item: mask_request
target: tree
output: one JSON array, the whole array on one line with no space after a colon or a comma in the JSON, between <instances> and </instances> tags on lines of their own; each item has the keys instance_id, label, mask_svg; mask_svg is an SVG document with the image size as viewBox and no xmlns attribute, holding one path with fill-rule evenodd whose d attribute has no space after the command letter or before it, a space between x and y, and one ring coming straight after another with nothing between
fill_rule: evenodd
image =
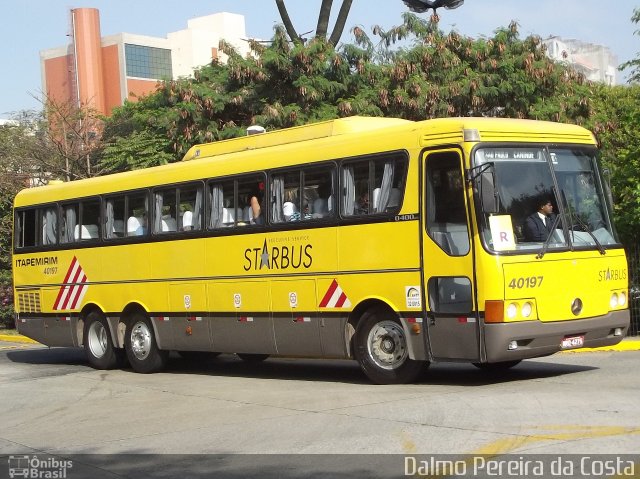
<instances>
[{"instance_id":1,"label":"tree","mask_svg":"<svg viewBox=\"0 0 640 479\"><path fill-rule=\"evenodd\" d=\"M13 200L18 191L29 185L30 178L40 176L38 166L30 155L36 148L35 124L30 121L36 116L31 112L24 112L21 119L17 124L0 126L0 324L8 327L12 326L14 321L12 280L11 271L11 258L13 211Z\"/></svg>"},{"instance_id":2,"label":"tree","mask_svg":"<svg viewBox=\"0 0 640 479\"><path fill-rule=\"evenodd\" d=\"M41 164L43 169L53 176L67 181L97 176L106 173L99 165L97 154L100 149L103 124L103 118L94 110L86 106L78 107L74 102L59 102L51 98L45 98L43 105L45 110L46 122L46 127L41 129L38 136L39 142L39 148L34 154Z\"/></svg>"},{"instance_id":3,"label":"tree","mask_svg":"<svg viewBox=\"0 0 640 479\"><path fill-rule=\"evenodd\" d=\"M619 70L621 71L627 68L632 68L630 76L628 82L640 82L640 52L635 59L626 62L619 66ZM640 8L635 8L632 16L631 21L636 24L640 24ZM633 34L640 36L640 30L636 30Z\"/></svg>"},{"instance_id":4,"label":"tree","mask_svg":"<svg viewBox=\"0 0 640 479\"><path fill-rule=\"evenodd\" d=\"M359 27L353 30L357 42L336 48L319 36L306 43L291 43L284 28L277 27L270 46L251 41L252 56L244 58L223 42L220 48L230 57L225 65L216 61L196 71L193 78L162 82L155 93L134 104L125 104L105 126L105 138L110 146L105 149L105 161L109 159L109 169L126 169L124 158L133 158L132 151L143 151L138 157L153 160L156 151L162 161L177 161L193 144L240 136L248 125L259 123L269 130L351 115L390 116L419 120L444 116L484 115L542 119L583 123L589 114L589 90L582 76L567 67L553 62L547 58L538 37L519 38L517 23L498 30L493 38L471 39L453 31L447 34L439 30L436 16L425 20L407 12L403 18L403 24L388 31L375 27L374 34L382 41L374 43ZM395 42L402 38L412 43L413 47L394 50Z\"/></svg>"},{"instance_id":5,"label":"tree","mask_svg":"<svg viewBox=\"0 0 640 479\"><path fill-rule=\"evenodd\" d=\"M614 209L616 225L624 243L628 245L637 244L637 233L640 229L640 173L640 112L637 107L640 102L640 85L608 87L604 85L594 84L592 88L593 116L587 125L595 134L601 146L603 166L609 170L614 199Z\"/></svg>"}]
</instances>

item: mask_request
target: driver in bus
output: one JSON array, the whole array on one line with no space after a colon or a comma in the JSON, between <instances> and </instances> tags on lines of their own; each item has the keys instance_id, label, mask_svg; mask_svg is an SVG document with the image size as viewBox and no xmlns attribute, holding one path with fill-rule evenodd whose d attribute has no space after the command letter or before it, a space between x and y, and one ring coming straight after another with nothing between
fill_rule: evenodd
<instances>
[{"instance_id":1,"label":"driver in bus","mask_svg":"<svg viewBox=\"0 0 640 479\"><path fill-rule=\"evenodd\" d=\"M556 216L553 212L553 206L549 198L545 198L539 202L537 211L526 218L524 225L524 233L525 241L532 242L542 242L546 241L552 229Z\"/></svg>"}]
</instances>

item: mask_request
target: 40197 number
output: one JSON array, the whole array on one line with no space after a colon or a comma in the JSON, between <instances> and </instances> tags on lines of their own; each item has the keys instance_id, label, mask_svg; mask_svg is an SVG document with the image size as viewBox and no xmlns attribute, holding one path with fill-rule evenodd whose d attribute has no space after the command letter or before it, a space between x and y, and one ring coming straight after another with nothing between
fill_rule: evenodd
<instances>
[{"instance_id":1,"label":"40197 number","mask_svg":"<svg viewBox=\"0 0 640 479\"><path fill-rule=\"evenodd\" d=\"M532 276L528 277L513 278L509 283L508 287L512 289L535 288L541 286L544 278L543 276Z\"/></svg>"}]
</instances>

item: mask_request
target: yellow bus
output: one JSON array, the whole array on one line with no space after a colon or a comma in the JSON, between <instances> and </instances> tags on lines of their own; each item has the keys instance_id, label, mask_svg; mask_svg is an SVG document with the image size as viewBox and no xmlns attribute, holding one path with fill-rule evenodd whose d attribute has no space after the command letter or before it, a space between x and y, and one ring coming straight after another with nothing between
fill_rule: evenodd
<instances>
[{"instance_id":1,"label":"yellow bus","mask_svg":"<svg viewBox=\"0 0 640 479\"><path fill-rule=\"evenodd\" d=\"M437 119L418 122L387 118L351 117L192 147L181 163L21 191L15 198L13 262L17 330L46 345L84 347L91 365L104 370L128 364L141 374L162 370L171 350L190 358L231 352L250 362L273 356L355 359L374 383L412 382L431 361L459 361L490 369L508 369L524 359L545 356L566 349L612 345L623 339L629 326L627 262L611 221L610 193L598 166L596 141L590 132L578 126L525 120L474 118ZM554 211L542 235L532 236L527 225L540 207Z\"/></svg>"}]
</instances>

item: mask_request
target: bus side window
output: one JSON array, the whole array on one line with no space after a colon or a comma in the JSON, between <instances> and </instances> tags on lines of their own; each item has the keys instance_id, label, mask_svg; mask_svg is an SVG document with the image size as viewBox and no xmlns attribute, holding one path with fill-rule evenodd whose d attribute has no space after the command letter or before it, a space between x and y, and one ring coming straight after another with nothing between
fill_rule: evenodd
<instances>
[{"instance_id":1,"label":"bus side window","mask_svg":"<svg viewBox=\"0 0 640 479\"><path fill-rule=\"evenodd\" d=\"M343 164L341 173L342 187L341 200L343 216L376 214L383 213L396 213L400 208L406 173L406 157L402 154L394 153L371 159L364 159Z\"/></svg>"},{"instance_id":2,"label":"bus side window","mask_svg":"<svg viewBox=\"0 0 640 479\"><path fill-rule=\"evenodd\" d=\"M62 206L61 221L61 232L60 243L72 243L76 241L76 228L79 224L79 203L70 203Z\"/></svg>"},{"instance_id":3,"label":"bus side window","mask_svg":"<svg viewBox=\"0 0 640 479\"><path fill-rule=\"evenodd\" d=\"M15 230L15 243L16 248L23 248L32 247L37 245L37 237L36 233L37 229L37 215L35 209L26 209L28 210L23 210L16 213Z\"/></svg>"},{"instance_id":4,"label":"bus side window","mask_svg":"<svg viewBox=\"0 0 640 479\"><path fill-rule=\"evenodd\" d=\"M334 215L333 201L334 179L334 168L323 167L321 168L316 168L304 171L304 183L303 188L305 199L308 203L309 207L308 212L311 216L311 219L319 219L329 217Z\"/></svg>"},{"instance_id":5,"label":"bus side window","mask_svg":"<svg viewBox=\"0 0 640 479\"><path fill-rule=\"evenodd\" d=\"M116 197L107 198L104 203L104 220L105 224L104 233L106 239L112 239L122 237L125 235L125 196L120 196Z\"/></svg>"},{"instance_id":6,"label":"bus side window","mask_svg":"<svg viewBox=\"0 0 640 479\"><path fill-rule=\"evenodd\" d=\"M237 206L234 195L235 181L229 180L227 181L209 183L207 188L209 201L209 205L207 223L208 228L215 229L235 226L238 217Z\"/></svg>"},{"instance_id":7,"label":"bus side window","mask_svg":"<svg viewBox=\"0 0 640 479\"><path fill-rule=\"evenodd\" d=\"M369 202L372 192L370 192L369 171L369 160L363 160L365 161L351 162L343 165L342 170L342 209L343 215L348 216L369 214L371 210Z\"/></svg>"},{"instance_id":8,"label":"bus side window","mask_svg":"<svg viewBox=\"0 0 640 479\"><path fill-rule=\"evenodd\" d=\"M301 189L301 175L300 170L290 170L285 172L273 174L270 178L270 199L269 203L270 215L270 219L272 223L281 223L285 222L298 221L302 218L300 213L304 214L304 207L301 203L302 197L300 193Z\"/></svg>"},{"instance_id":9,"label":"bus side window","mask_svg":"<svg viewBox=\"0 0 640 479\"><path fill-rule=\"evenodd\" d=\"M181 231L191 231L200 230L202 222L203 198L202 187L199 185L196 186L188 185L179 187L179 222Z\"/></svg>"},{"instance_id":10,"label":"bus side window","mask_svg":"<svg viewBox=\"0 0 640 479\"><path fill-rule=\"evenodd\" d=\"M404 187L406 163L403 158L398 155L394 155L386 158L376 159L373 163L374 170L373 174L374 180L374 186L372 198L372 207L374 213L397 212L400 208L400 204Z\"/></svg>"},{"instance_id":11,"label":"bus side window","mask_svg":"<svg viewBox=\"0 0 640 479\"><path fill-rule=\"evenodd\" d=\"M236 201L238 216L236 216L236 226L260 225L264 225L266 216L268 215L269 206L265 194L265 180L263 175L253 175L249 177L244 177L236 181L237 192Z\"/></svg>"},{"instance_id":12,"label":"bus side window","mask_svg":"<svg viewBox=\"0 0 640 479\"><path fill-rule=\"evenodd\" d=\"M74 236L75 240L94 240L100 238L100 200L90 200L81 202L81 223L75 226L74 231Z\"/></svg>"},{"instance_id":13,"label":"bus side window","mask_svg":"<svg viewBox=\"0 0 640 479\"><path fill-rule=\"evenodd\" d=\"M40 209L42 229L42 246L57 244L57 228L58 224L57 219L57 207L50 207Z\"/></svg>"},{"instance_id":14,"label":"bus side window","mask_svg":"<svg viewBox=\"0 0 640 479\"><path fill-rule=\"evenodd\" d=\"M154 213L153 234L159 234L177 231L177 192L176 188L169 188L171 189L156 190L154 194Z\"/></svg>"},{"instance_id":15,"label":"bus side window","mask_svg":"<svg viewBox=\"0 0 640 479\"><path fill-rule=\"evenodd\" d=\"M143 236L147 234L149 225L148 224L148 220L149 216L148 211L148 198L146 194L142 192L140 193L133 193L126 196L126 212L125 217L127 218L126 227L126 236Z\"/></svg>"}]
</instances>

